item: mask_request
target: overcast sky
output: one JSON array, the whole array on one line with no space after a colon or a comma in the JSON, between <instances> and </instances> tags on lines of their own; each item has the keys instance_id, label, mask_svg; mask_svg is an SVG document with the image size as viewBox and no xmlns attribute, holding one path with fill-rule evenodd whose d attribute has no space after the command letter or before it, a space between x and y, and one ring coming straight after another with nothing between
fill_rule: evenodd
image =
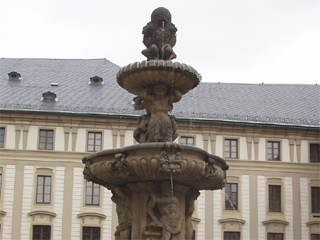
<instances>
[{"instance_id":1,"label":"overcast sky","mask_svg":"<svg viewBox=\"0 0 320 240\"><path fill-rule=\"evenodd\" d=\"M320 83L320 0L292 0L288 1L280 0L254 0L250 1L238 0L197 0L171 1L145 0L125 1L117 0L0 0L0 57L7 58L75 58L80 59L105 58L118 65L123 66L133 62L145 60L141 52L144 48L142 41L142 29L150 20L150 16L153 10L158 7L165 7L172 13L172 21L178 29L177 36L177 43L174 50L178 57L173 61L189 64L200 72L205 82L258 83L294 83L313 84Z\"/></svg>"}]
</instances>

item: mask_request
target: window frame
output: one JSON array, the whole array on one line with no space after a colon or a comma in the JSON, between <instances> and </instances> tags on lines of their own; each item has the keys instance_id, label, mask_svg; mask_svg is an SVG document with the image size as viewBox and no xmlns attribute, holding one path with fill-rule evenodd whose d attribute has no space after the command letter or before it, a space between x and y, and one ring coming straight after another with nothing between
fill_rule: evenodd
<instances>
[{"instance_id":1,"label":"window frame","mask_svg":"<svg viewBox=\"0 0 320 240\"><path fill-rule=\"evenodd\" d=\"M103 144L102 139L103 141L103 135L101 131L100 132L98 131L88 131L87 134L87 138L86 151L89 152L94 152L101 151L102 149ZM89 144L89 140L92 140L90 139L89 138L90 134L94 134L93 143L94 144ZM100 134L100 141L100 146L95 143L97 142L95 141L99 140L99 139L95 139L97 134ZM93 150L89 150L89 147L93 147ZM97 149L98 146L101 148Z\"/></svg>"},{"instance_id":2,"label":"window frame","mask_svg":"<svg viewBox=\"0 0 320 240\"><path fill-rule=\"evenodd\" d=\"M5 148L5 143L6 129L5 127L0 127L0 148ZM3 130L3 135L2 133Z\"/></svg>"},{"instance_id":3,"label":"window frame","mask_svg":"<svg viewBox=\"0 0 320 240\"><path fill-rule=\"evenodd\" d=\"M281 142L279 141L273 140L269 140L268 139L266 148L267 152L266 150L267 158L265 158L269 161L281 161ZM279 159L275 158L275 152L274 154L276 147L275 149L274 144L278 144L278 158ZM269 158L269 149L271 149L271 158ZM269 143L271 144L271 148L269 147Z\"/></svg>"},{"instance_id":4,"label":"window frame","mask_svg":"<svg viewBox=\"0 0 320 240\"><path fill-rule=\"evenodd\" d=\"M274 184L269 184L268 187L268 212L271 213L282 213L282 185ZM278 195L279 199L275 199L277 198L276 188L279 188L280 191ZM272 197L270 195L270 189L272 186ZM279 207L279 211L277 210L277 206ZM272 198L272 201L270 201L271 199ZM278 204L276 203L279 202Z\"/></svg>"},{"instance_id":5,"label":"window frame","mask_svg":"<svg viewBox=\"0 0 320 240\"><path fill-rule=\"evenodd\" d=\"M311 213L314 214L320 214L320 187L318 186L311 186ZM314 194L315 191L318 194ZM316 204L317 203L319 204Z\"/></svg>"},{"instance_id":6,"label":"window frame","mask_svg":"<svg viewBox=\"0 0 320 240\"><path fill-rule=\"evenodd\" d=\"M53 150L54 148L54 139L55 131L52 129L39 129L39 136L38 149L41 150ZM42 135L41 137L41 132L45 132L45 142L43 143L41 141L41 139L43 139ZM49 146L47 145L51 143L48 143L48 139L52 139L52 144L51 142L52 147L51 148L47 147ZM52 137L48 137L48 133L51 132L52 132ZM44 144L44 148L41 148L41 144L43 144Z\"/></svg>"},{"instance_id":7,"label":"window frame","mask_svg":"<svg viewBox=\"0 0 320 240\"><path fill-rule=\"evenodd\" d=\"M84 200L85 206L100 206L101 198L101 189L99 184L94 183L90 181L86 181L85 188L85 192L84 197L85 195L85 202ZM88 184L91 184L91 195L88 195ZM98 196L98 203L96 204L94 204L94 197L97 196ZM100 194L96 195L94 193L94 189L98 189L99 193ZM87 203L87 197L90 197L90 203Z\"/></svg>"},{"instance_id":8,"label":"window frame","mask_svg":"<svg viewBox=\"0 0 320 240\"><path fill-rule=\"evenodd\" d=\"M224 158L231 159L239 159L239 139L235 138L224 138L223 147L224 145L223 150L223 154ZM236 144L236 153L235 151L236 156L234 157L232 157L232 153L234 153L234 150L233 152L231 148L232 146L232 142L235 142ZM229 150L227 153L226 148L226 142L229 142ZM228 155L225 154L228 153Z\"/></svg>"},{"instance_id":9,"label":"window frame","mask_svg":"<svg viewBox=\"0 0 320 240\"><path fill-rule=\"evenodd\" d=\"M194 136L182 135L180 137L180 144L192 146L195 146L195 138ZM190 144L188 143L188 139L192 139L192 144ZM186 141L186 143L182 143L182 139L185 139Z\"/></svg>"},{"instance_id":10,"label":"window frame","mask_svg":"<svg viewBox=\"0 0 320 240\"><path fill-rule=\"evenodd\" d=\"M36 175L36 192L35 203L38 204L51 204L52 186L52 176L50 175L46 175L38 174L40 175ZM50 177L50 189L49 198L49 202L45 202L45 196L49 195L45 193L45 187L46 187L45 183L45 179ZM42 193L40 193L38 192L39 182L39 177L43 177L44 178L43 180ZM38 201L38 195L41 194L42 196L42 201Z\"/></svg>"},{"instance_id":11,"label":"window frame","mask_svg":"<svg viewBox=\"0 0 320 240\"><path fill-rule=\"evenodd\" d=\"M223 240L240 240L241 238L241 232L235 231L224 231L223 234ZM230 238L226 238L226 234L234 234L234 233L238 234L238 238L235 238L235 239L231 237L232 238L228 237Z\"/></svg>"},{"instance_id":12,"label":"window frame","mask_svg":"<svg viewBox=\"0 0 320 240\"><path fill-rule=\"evenodd\" d=\"M284 239L284 233L278 233L268 232L267 235L267 240L274 240L278 240L277 235L281 235L282 236L282 240ZM269 237L272 233L272 236L273 234L272 239L269 238Z\"/></svg>"},{"instance_id":13,"label":"window frame","mask_svg":"<svg viewBox=\"0 0 320 240\"><path fill-rule=\"evenodd\" d=\"M95 229L99 229L99 239L101 239L101 227L99 226L82 226L82 234L81 239L83 240L84 238L84 229L86 228L90 228L90 234L89 236L90 240L94 239L91 237L93 237L92 233L93 235L92 230Z\"/></svg>"},{"instance_id":14,"label":"window frame","mask_svg":"<svg viewBox=\"0 0 320 240\"><path fill-rule=\"evenodd\" d=\"M320 234L316 234L312 233L310 235L310 239L313 240L320 240ZM312 238L315 237L317 238Z\"/></svg>"},{"instance_id":15,"label":"window frame","mask_svg":"<svg viewBox=\"0 0 320 240\"><path fill-rule=\"evenodd\" d=\"M43 227L49 227L50 229L50 231L49 240L52 238L52 229L51 225L41 225L36 224L32 225L32 240L37 239L35 240L39 239L39 238L34 238L34 228L37 226L41 228L40 232L40 239L44 239L43 238Z\"/></svg>"},{"instance_id":16,"label":"window frame","mask_svg":"<svg viewBox=\"0 0 320 240\"><path fill-rule=\"evenodd\" d=\"M320 163L320 143L309 143L309 162L312 163ZM314 148L318 147L318 149L314 149L312 151L312 145L313 147ZM312 159L312 155L315 157L313 158L315 159ZM310 154L313 152L314 154ZM314 156L315 154L317 156Z\"/></svg>"},{"instance_id":17,"label":"window frame","mask_svg":"<svg viewBox=\"0 0 320 240\"><path fill-rule=\"evenodd\" d=\"M224 189L225 195L225 210L239 210L239 187L238 183L231 182L229 183L230 182L226 183L225 190ZM231 203L233 199L232 194L233 193L235 193L232 190L232 185L235 185L236 187L236 206L233 205L233 208L232 206L228 199L228 198L230 199ZM230 191L227 193L226 187L228 186L226 185L230 185ZM227 209L227 205L229 206ZM227 199L227 195L228 197Z\"/></svg>"}]
</instances>

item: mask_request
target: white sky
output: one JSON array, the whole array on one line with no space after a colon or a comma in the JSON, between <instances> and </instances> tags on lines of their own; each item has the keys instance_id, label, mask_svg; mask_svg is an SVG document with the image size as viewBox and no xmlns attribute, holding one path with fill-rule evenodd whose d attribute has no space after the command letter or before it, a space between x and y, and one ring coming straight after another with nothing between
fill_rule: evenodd
<instances>
[{"instance_id":1,"label":"white sky","mask_svg":"<svg viewBox=\"0 0 320 240\"><path fill-rule=\"evenodd\" d=\"M105 58L120 66L146 59L140 52L145 48L142 42L142 29L150 20L150 16L153 10L158 7L165 7L172 13L172 21L178 29L177 36L177 43L174 49L178 57L174 60L191 65L203 76L202 82L263 83L294 83L313 84L320 83L320 0L253 0L249 1L239 0L172 0L168 1L148 0L125 1L119 0L0 0L0 57L9 58L76 58L80 59L95 58Z\"/></svg>"}]
</instances>

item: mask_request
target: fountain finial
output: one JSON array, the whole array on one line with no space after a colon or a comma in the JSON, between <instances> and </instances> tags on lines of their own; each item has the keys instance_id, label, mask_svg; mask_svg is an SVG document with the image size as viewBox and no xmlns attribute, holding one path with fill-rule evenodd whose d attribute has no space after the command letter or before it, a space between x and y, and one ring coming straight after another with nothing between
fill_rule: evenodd
<instances>
[{"instance_id":1,"label":"fountain finial","mask_svg":"<svg viewBox=\"0 0 320 240\"><path fill-rule=\"evenodd\" d=\"M159 7L152 12L151 17L151 21L144 27L142 32L144 36L143 41L144 45L148 48L142 51L142 54L147 57L147 60L171 60L177 57L172 48L176 43L176 35L177 29L171 21L171 13L167 9L163 7Z\"/></svg>"}]
</instances>

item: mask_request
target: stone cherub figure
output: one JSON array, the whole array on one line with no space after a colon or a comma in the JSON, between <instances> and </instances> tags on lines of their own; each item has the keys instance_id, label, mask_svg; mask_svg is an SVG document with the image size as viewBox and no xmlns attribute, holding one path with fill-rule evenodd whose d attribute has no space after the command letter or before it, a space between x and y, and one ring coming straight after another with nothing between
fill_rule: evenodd
<instances>
[{"instance_id":1,"label":"stone cherub figure","mask_svg":"<svg viewBox=\"0 0 320 240\"><path fill-rule=\"evenodd\" d=\"M170 184L162 183L161 186L161 193L157 192L158 189L151 188L151 197L147 207L147 212L152 220L150 226L162 227L162 235L160 239L161 240L181 239L185 239L184 234L185 236L185 218L180 209L178 197L174 196L171 191ZM159 220L156 216L157 215L153 212L156 206L161 215Z\"/></svg>"},{"instance_id":2,"label":"stone cherub figure","mask_svg":"<svg viewBox=\"0 0 320 240\"><path fill-rule=\"evenodd\" d=\"M127 240L131 239L131 235L132 215L131 196L131 192L129 188L125 187L117 187L112 191L113 195L111 199L115 204L116 202L116 210L118 217L118 223L117 230L115 234L116 238L116 240Z\"/></svg>"},{"instance_id":3,"label":"stone cherub figure","mask_svg":"<svg viewBox=\"0 0 320 240\"><path fill-rule=\"evenodd\" d=\"M171 23L171 14L166 8L160 7L153 11L151 16L151 20L143 29L143 36L144 34L143 42L147 49L143 50L142 54L147 57L147 60L160 60L158 59L167 60L171 60L177 57L172 48L176 43L176 35L177 29L173 23Z\"/></svg>"},{"instance_id":4,"label":"stone cherub figure","mask_svg":"<svg viewBox=\"0 0 320 240\"><path fill-rule=\"evenodd\" d=\"M173 142L178 135L176 131L177 127L176 121L175 117L168 114L173 108L173 103L178 102L182 97L181 93L177 90L173 89L169 91L165 84L157 84L143 89L136 100L134 106L135 110L139 110L146 109L147 114L141 116L139 122L139 126L135 129L134 133L134 137L138 143L154 142Z\"/></svg>"}]
</instances>

